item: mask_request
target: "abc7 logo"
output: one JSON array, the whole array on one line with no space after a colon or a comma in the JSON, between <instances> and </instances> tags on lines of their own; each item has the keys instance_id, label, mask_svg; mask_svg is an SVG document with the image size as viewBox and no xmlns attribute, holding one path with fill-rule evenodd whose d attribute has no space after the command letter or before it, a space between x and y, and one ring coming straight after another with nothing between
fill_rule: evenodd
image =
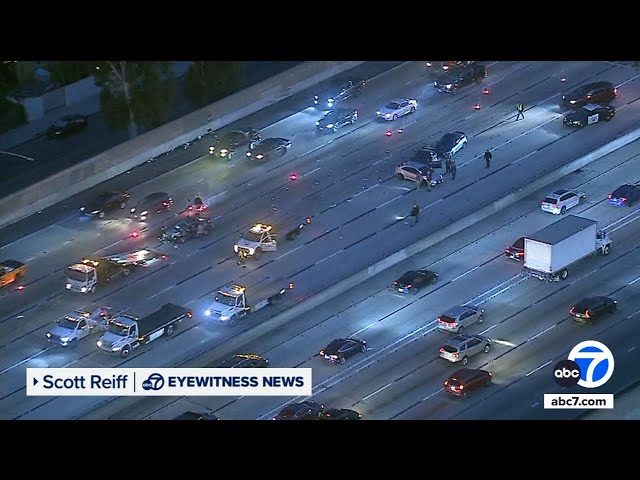
<instances>
[{"instance_id":1,"label":"abc7 logo","mask_svg":"<svg viewBox=\"0 0 640 480\"><path fill-rule=\"evenodd\" d=\"M161 389L164 385L165 381L162 375L158 373L152 373L142 384L142 388L146 391L152 390L156 391Z\"/></svg>"},{"instance_id":2,"label":"abc7 logo","mask_svg":"<svg viewBox=\"0 0 640 480\"><path fill-rule=\"evenodd\" d=\"M562 387L571 387L577 385L586 388L597 388L605 384L612 376L614 369L614 360L612 352L602 343L595 341L584 341L575 346L569 354L567 360L563 360L557 363L553 372L555 381Z\"/></svg>"}]
</instances>

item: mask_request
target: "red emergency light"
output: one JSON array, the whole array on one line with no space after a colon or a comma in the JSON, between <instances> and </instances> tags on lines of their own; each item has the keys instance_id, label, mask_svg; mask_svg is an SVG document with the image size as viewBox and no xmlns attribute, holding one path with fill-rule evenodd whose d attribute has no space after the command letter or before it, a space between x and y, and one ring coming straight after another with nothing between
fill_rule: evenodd
<instances>
[{"instance_id":1,"label":"red emergency light","mask_svg":"<svg viewBox=\"0 0 640 480\"><path fill-rule=\"evenodd\" d=\"M477 103L474 105L474 109L477 110L481 109L480 108L480 104L478 103Z\"/></svg>"},{"instance_id":2,"label":"red emergency light","mask_svg":"<svg viewBox=\"0 0 640 480\"><path fill-rule=\"evenodd\" d=\"M393 132L391 130L387 130L385 133L386 136L388 137L392 136Z\"/></svg>"},{"instance_id":3,"label":"red emergency light","mask_svg":"<svg viewBox=\"0 0 640 480\"><path fill-rule=\"evenodd\" d=\"M485 95L489 95L491 92L489 88L487 87L486 86L483 90L483 94Z\"/></svg>"},{"instance_id":4,"label":"red emergency light","mask_svg":"<svg viewBox=\"0 0 640 480\"><path fill-rule=\"evenodd\" d=\"M298 175L295 173L291 173L289 176L289 180L292 181L294 181L298 179Z\"/></svg>"}]
</instances>

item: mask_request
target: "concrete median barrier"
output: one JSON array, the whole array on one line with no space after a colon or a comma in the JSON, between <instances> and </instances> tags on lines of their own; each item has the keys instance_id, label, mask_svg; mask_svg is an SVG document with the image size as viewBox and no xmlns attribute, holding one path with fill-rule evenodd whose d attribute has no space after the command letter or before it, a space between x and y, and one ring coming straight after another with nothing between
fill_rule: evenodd
<instances>
[{"instance_id":1,"label":"concrete median barrier","mask_svg":"<svg viewBox=\"0 0 640 480\"><path fill-rule=\"evenodd\" d=\"M361 65L366 62L318 61L306 62L194 112L139 136L71 167L20 191L0 199L0 228L11 224L140 165L149 160L192 141L198 137L221 128L279 102L316 84Z\"/></svg>"},{"instance_id":2,"label":"concrete median barrier","mask_svg":"<svg viewBox=\"0 0 640 480\"><path fill-rule=\"evenodd\" d=\"M316 293L248 330L180 364L180 368L200 368L208 366L241 350L243 346L263 336L345 292L372 277L427 249L432 246L484 219L568 175L640 138L640 128L627 133L585 155L578 158L551 172L544 174L516 191L484 206L475 212L448 225L370 266L355 273L319 293ZM113 419L124 418L121 413L140 400L133 397L121 397L106 401L102 406L77 417L89 419Z\"/></svg>"}]
</instances>

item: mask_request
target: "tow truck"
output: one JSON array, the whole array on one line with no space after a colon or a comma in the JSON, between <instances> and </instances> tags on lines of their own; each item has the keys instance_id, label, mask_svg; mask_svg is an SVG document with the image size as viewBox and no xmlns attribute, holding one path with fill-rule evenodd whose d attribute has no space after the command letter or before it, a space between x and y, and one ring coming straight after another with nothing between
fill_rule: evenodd
<instances>
[{"instance_id":1,"label":"tow truck","mask_svg":"<svg viewBox=\"0 0 640 480\"><path fill-rule=\"evenodd\" d=\"M107 330L108 320L112 317L109 313L109 309L101 307L92 312L80 310L76 310L65 315L61 318L56 320L56 324L46 335L48 342L65 347L69 345L74 345L80 340L98 332Z\"/></svg>"},{"instance_id":2,"label":"tow truck","mask_svg":"<svg viewBox=\"0 0 640 480\"><path fill-rule=\"evenodd\" d=\"M257 260L260 258L262 252L273 252L277 251L277 235L272 225L264 223L257 223L250 227L247 233L241 235L241 237L234 245L234 252L242 259L251 257ZM285 236L286 240L294 240L305 226L311 224L311 219L309 216L305 221L297 224L293 229L289 230Z\"/></svg>"},{"instance_id":3,"label":"tow truck","mask_svg":"<svg viewBox=\"0 0 640 480\"><path fill-rule=\"evenodd\" d=\"M231 326L235 325L238 319L250 313L255 312L265 307L274 305L279 299L283 295L289 290L293 289L293 283L290 283L288 287L281 288L273 293L253 302L248 299L246 293L247 287L237 284L231 283L219 289L213 301L205 312L206 316L218 323Z\"/></svg>"},{"instance_id":4,"label":"tow truck","mask_svg":"<svg viewBox=\"0 0 640 480\"><path fill-rule=\"evenodd\" d=\"M110 283L112 279L122 276L128 276L132 268L143 266L147 266L151 263L161 258L165 258L163 254L144 249L128 253L114 255L92 259L93 258L85 258L79 263L72 265L67 268L67 278L66 289L71 291L83 293L95 293L97 286L100 284Z\"/></svg>"},{"instance_id":5,"label":"tow truck","mask_svg":"<svg viewBox=\"0 0 640 480\"><path fill-rule=\"evenodd\" d=\"M183 318L192 318L192 312L186 308L178 305L167 303L158 310L147 316L142 318L128 314L122 313L110 319L108 325L108 329L96 344L99 349L106 352L127 358L132 350L149 343L163 336L171 336Z\"/></svg>"},{"instance_id":6,"label":"tow truck","mask_svg":"<svg viewBox=\"0 0 640 480\"><path fill-rule=\"evenodd\" d=\"M273 252L277 251L277 245L276 234L273 229L272 225L261 223L257 223L249 228L249 229L234 245L234 252L242 258L252 257L256 259L260 258L262 252Z\"/></svg>"},{"instance_id":7,"label":"tow truck","mask_svg":"<svg viewBox=\"0 0 640 480\"><path fill-rule=\"evenodd\" d=\"M0 287L3 287L12 283L18 284L26 272L27 268L26 264L15 260L6 260L0 263Z\"/></svg>"}]
</instances>

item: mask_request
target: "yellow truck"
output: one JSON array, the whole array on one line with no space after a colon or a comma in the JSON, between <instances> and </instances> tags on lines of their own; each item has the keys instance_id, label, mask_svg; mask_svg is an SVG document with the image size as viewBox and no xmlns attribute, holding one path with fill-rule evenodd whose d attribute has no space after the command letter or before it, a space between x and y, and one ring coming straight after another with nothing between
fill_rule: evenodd
<instances>
[{"instance_id":1,"label":"yellow truck","mask_svg":"<svg viewBox=\"0 0 640 480\"><path fill-rule=\"evenodd\" d=\"M0 287L3 287L12 283L18 284L26 273L28 267L24 263L14 260L6 260L0 263Z\"/></svg>"}]
</instances>

